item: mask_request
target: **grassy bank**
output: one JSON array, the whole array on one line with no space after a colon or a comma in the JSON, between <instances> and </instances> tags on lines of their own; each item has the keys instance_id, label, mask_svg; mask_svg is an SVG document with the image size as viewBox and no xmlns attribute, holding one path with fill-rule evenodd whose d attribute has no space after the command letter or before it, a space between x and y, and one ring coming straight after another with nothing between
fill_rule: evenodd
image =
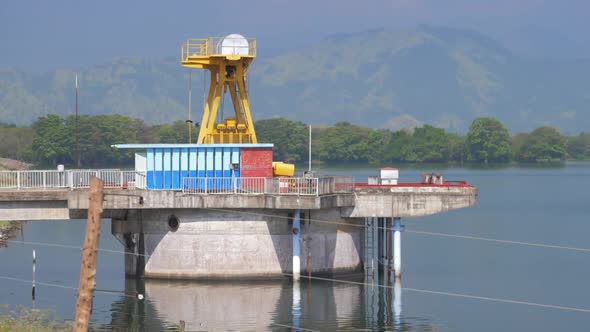
<instances>
[{"instance_id":1,"label":"grassy bank","mask_svg":"<svg viewBox=\"0 0 590 332\"><path fill-rule=\"evenodd\" d=\"M54 319L51 311L25 308L17 310L9 310L8 306L0 306L0 332L24 331L25 332L39 332L72 331L72 324L68 322L60 321Z\"/></svg>"},{"instance_id":2,"label":"grassy bank","mask_svg":"<svg viewBox=\"0 0 590 332\"><path fill-rule=\"evenodd\" d=\"M19 229L20 225L21 222L0 220L0 247L1 247L5 246L6 242L5 241L9 238L13 236L15 232Z\"/></svg>"}]
</instances>

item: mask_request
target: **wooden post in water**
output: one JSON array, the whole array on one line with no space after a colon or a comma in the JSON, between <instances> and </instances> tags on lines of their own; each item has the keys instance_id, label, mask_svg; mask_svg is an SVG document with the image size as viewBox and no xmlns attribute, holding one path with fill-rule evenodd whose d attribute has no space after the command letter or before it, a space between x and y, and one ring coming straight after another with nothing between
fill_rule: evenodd
<instances>
[{"instance_id":1,"label":"wooden post in water","mask_svg":"<svg viewBox=\"0 0 590 332\"><path fill-rule=\"evenodd\" d=\"M90 182L90 191L88 217L85 241L83 249L79 288L74 331L79 332L87 332L92 309L93 294L96 284L96 271L97 251L100 238L101 218L103 206L103 181L98 178L93 176Z\"/></svg>"},{"instance_id":2,"label":"wooden post in water","mask_svg":"<svg viewBox=\"0 0 590 332\"><path fill-rule=\"evenodd\" d=\"M32 276L32 297L33 309L35 305L35 301L36 283L36 253L34 248L33 251L33 255Z\"/></svg>"}]
</instances>

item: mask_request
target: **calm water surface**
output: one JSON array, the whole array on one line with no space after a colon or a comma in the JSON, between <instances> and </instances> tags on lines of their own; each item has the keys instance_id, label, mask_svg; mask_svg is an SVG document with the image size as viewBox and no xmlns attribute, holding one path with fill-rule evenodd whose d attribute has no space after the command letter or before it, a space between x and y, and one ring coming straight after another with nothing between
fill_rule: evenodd
<instances>
[{"instance_id":1,"label":"calm water surface","mask_svg":"<svg viewBox=\"0 0 590 332\"><path fill-rule=\"evenodd\" d=\"M318 330L485 331L590 331L590 312L585 312L430 293L422 291L445 292L590 310L590 252L519 245L412 233L413 230L550 244L569 247L590 248L590 163L572 163L562 168L546 169L529 169L515 168L484 170L450 169L442 171L447 180L468 180L480 189L479 206L424 218L402 219L407 231L402 236L403 281L396 293L393 287L364 286L362 276L336 276L353 283L305 280L295 287L289 280L250 282L220 282L198 283L126 280L123 273L123 256L117 253L99 252L97 286L92 317L95 329L160 331L185 319L188 330L289 330L289 326ZM7 248L0 248L0 276L31 280L31 249L36 249L38 258L37 281L69 287L78 287L80 250L12 242ZM62 319L73 319L76 299L74 289L38 285L35 303L31 302L31 285L26 282L0 280L0 304L52 309ZM15 240L82 246L86 221L29 221ZM110 222L104 221L100 246L106 249L121 250L122 246L110 234ZM354 174L358 182L374 174L374 169L325 169L330 174ZM417 181L421 175L419 170L401 170L402 181ZM143 302L136 299L137 292L147 294Z\"/></svg>"}]
</instances>

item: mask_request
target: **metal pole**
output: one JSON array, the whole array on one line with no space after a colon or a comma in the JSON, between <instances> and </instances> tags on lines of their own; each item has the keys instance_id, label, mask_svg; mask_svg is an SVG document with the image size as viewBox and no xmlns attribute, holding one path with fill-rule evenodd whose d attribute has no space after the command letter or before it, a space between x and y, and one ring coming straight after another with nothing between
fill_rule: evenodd
<instances>
[{"instance_id":1,"label":"metal pole","mask_svg":"<svg viewBox=\"0 0 590 332\"><path fill-rule=\"evenodd\" d=\"M293 280L298 281L300 278L300 210L296 208L293 220L293 224L292 228L293 234L292 254L293 258L292 262L293 276Z\"/></svg>"},{"instance_id":2,"label":"metal pole","mask_svg":"<svg viewBox=\"0 0 590 332\"><path fill-rule=\"evenodd\" d=\"M397 279L394 283L394 299L393 303L394 319L394 328L398 331L401 327L402 322L401 318L402 308L402 290L401 279Z\"/></svg>"},{"instance_id":3,"label":"metal pole","mask_svg":"<svg viewBox=\"0 0 590 332\"><path fill-rule=\"evenodd\" d=\"M391 277L393 273L393 243L394 235L392 231L388 232L386 231L387 246L386 250L387 272L388 279L391 279ZM393 229L393 227L394 223L393 218L385 218L385 220L386 228Z\"/></svg>"},{"instance_id":4,"label":"metal pole","mask_svg":"<svg viewBox=\"0 0 590 332\"><path fill-rule=\"evenodd\" d=\"M312 150L311 146L312 134L312 129L310 124L309 126L309 159L308 164L309 162L308 168L309 166L308 171L311 172L311 156Z\"/></svg>"},{"instance_id":5,"label":"metal pole","mask_svg":"<svg viewBox=\"0 0 590 332\"><path fill-rule=\"evenodd\" d=\"M79 117L78 102L78 77L76 73L75 84L75 119L76 151L77 167L79 170L80 166L80 157L79 138L79 125L78 121Z\"/></svg>"},{"instance_id":6,"label":"metal pole","mask_svg":"<svg viewBox=\"0 0 590 332\"><path fill-rule=\"evenodd\" d=\"M87 331L92 309L92 305L94 289L96 285L96 265L98 248L100 237L100 232L101 220L103 205L103 181L96 177L91 177L88 216L85 241L83 249L78 298L76 309L76 314L74 331L80 332Z\"/></svg>"},{"instance_id":7,"label":"metal pole","mask_svg":"<svg viewBox=\"0 0 590 332\"><path fill-rule=\"evenodd\" d=\"M382 277L381 282L385 282L387 280L387 276L388 272L387 269L390 267L387 264L387 218L381 218L381 256L379 256L381 259Z\"/></svg>"},{"instance_id":8,"label":"metal pole","mask_svg":"<svg viewBox=\"0 0 590 332\"><path fill-rule=\"evenodd\" d=\"M301 297L300 284L298 280L294 280L293 284L292 315L293 320L292 325L297 331L300 327L301 317Z\"/></svg>"},{"instance_id":9,"label":"metal pole","mask_svg":"<svg viewBox=\"0 0 590 332\"><path fill-rule=\"evenodd\" d=\"M191 144L192 142L192 122L193 124L192 117L192 70L189 69L189 78L188 105L188 118L187 122L188 126L188 143Z\"/></svg>"},{"instance_id":10,"label":"metal pole","mask_svg":"<svg viewBox=\"0 0 590 332\"><path fill-rule=\"evenodd\" d=\"M401 232L403 228L401 224L400 218L394 218L394 225L393 229L394 233L394 266L395 278L401 278Z\"/></svg>"}]
</instances>

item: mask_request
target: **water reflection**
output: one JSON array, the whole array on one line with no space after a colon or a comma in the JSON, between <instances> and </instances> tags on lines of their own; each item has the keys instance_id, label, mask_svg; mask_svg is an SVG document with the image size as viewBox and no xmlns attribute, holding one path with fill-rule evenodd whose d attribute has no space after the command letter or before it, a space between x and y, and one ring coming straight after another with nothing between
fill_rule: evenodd
<instances>
[{"instance_id":1,"label":"water reflection","mask_svg":"<svg viewBox=\"0 0 590 332\"><path fill-rule=\"evenodd\" d=\"M335 330L350 329L412 331L430 330L434 328L426 319L406 318L402 314L402 291L401 282L384 282L382 287L377 284L369 285L334 282L319 280L293 282L287 279L255 282L232 282L226 281L190 282L155 280L125 279L125 288L126 296L113 303L111 308L112 316L111 326L115 330L119 329L145 331L157 331L178 327L181 321L185 322L187 331L224 330L254 330L258 331L271 330L286 330L299 328L317 330ZM364 282L363 277L354 277L345 279L359 284ZM142 300L137 299L136 293L144 293L146 298Z\"/></svg>"}]
</instances>

